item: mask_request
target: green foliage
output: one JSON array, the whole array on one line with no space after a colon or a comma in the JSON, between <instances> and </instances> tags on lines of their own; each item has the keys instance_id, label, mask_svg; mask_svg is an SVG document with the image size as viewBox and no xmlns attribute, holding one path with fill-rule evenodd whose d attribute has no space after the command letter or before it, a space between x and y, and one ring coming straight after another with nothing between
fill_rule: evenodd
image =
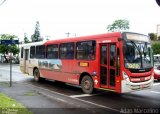
<instances>
[{"instance_id":1,"label":"green foliage","mask_svg":"<svg viewBox=\"0 0 160 114\"><path fill-rule=\"evenodd\" d=\"M150 33L148 34L151 40L157 40L157 35L154 33Z\"/></svg>"},{"instance_id":2,"label":"green foliage","mask_svg":"<svg viewBox=\"0 0 160 114\"><path fill-rule=\"evenodd\" d=\"M120 20L115 20L112 24L107 26L108 31L112 31L113 32L117 31L128 30L129 28L129 21L124 19L118 19Z\"/></svg>"},{"instance_id":3,"label":"green foliage","mask_svg":"<svg viewBox=\"0 0 160 114\"><path fill-rule=\"evenodd\" d=\"M35 30L34 33L31 37L32 42L38 42L43 40L40 36L40 26L39 21L37 21L35 26Z\"/></svg>"},{"instance_id":4,"label":"green foliage","mask_svg":"<svg viewBox=\"0 0 160 114\"><path fill-rule=\"evenodd\" d=\"M24 41L25 45L26 43L30 43L30 42L25 32L24 37Z\"/></svg>"},{"instance_id":5,"label":"green foliage","mask_svg":"<svg viewBox=\"0 0 160 114\"><path fill-rule=\"evenodd\" d=\"M16 44L10 45L2 45L1 43L0 48L0 53L7 54L9 52L13 53L13 55L15 55L19 53L19 49ZM16 39L16 36L15 35L3 34L1 36L0 34L0 39L3 40L14 40L15 37Z\"/></svg>"},{"instance_id":6,"label":"green foliage","mask_svg":"<svg viewBox=\"0 0 160 114\"><path fill-rule=\"evenodd\" d=\"M153 54L160 54L160 43L158 42L156 42L152 44Z\"/></svg>"},{"instance_id":7,"label":"green foliage","mask_svg":"<svg viewBox=\"0 0 160 114\"><path fill-rule=\"evenodd\" d=\"M5 54L8 54L10 52L14 54L12 55L15 55L19 53L19 49L16 44L10 45L2 45L1 43L0 48L0 54L1 52L4 56L7 62L8 62L7 58L6 58ZM15 40L13 39L17 37L15 35L3 34L1 35L0 36L0 40Z\"/></svg>"}]
</instances>

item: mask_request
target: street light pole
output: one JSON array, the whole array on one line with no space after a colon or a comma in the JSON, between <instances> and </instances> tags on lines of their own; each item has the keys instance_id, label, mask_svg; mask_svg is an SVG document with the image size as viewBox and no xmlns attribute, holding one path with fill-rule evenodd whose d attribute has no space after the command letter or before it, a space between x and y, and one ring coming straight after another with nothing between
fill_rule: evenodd
<instances>
[{"instance_id":1,"label":"street light pole","mask_svg":"<svg viewBox=\"0 0 160 114\"><path fill-rule=\"evenodd\" d=\"M71 33L69 32L68 32L64 34L68 34L67 35L68 38Z\"/></svg>"}]
</instances>

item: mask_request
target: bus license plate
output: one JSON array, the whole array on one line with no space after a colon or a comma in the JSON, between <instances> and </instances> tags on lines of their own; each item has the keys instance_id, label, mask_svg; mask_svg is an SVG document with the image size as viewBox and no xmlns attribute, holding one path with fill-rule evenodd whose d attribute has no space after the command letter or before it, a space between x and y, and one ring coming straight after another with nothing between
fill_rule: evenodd
<instances>
[{"instance_id":1,"label":"bus license plate","mask_svg":"<svg viewBox=\"0 0 160 114\"><path fill-rule=\"evenodd\" d=\"M139 86L141 87L139 88L144 88L144 84L143 84Z\"/></svg>"}]
</instances>

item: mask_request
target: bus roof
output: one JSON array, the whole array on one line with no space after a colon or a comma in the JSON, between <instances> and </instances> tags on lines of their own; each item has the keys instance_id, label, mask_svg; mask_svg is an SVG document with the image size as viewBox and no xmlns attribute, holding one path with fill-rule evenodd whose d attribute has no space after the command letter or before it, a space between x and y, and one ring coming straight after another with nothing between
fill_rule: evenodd
<instances>
[{"instance_id":1,"label":"bus roof","mask_svg":"<svg viewBox=\"0 0 160 114\"><path fill-rule=\"evenodd\" d=\"M35 46L44 44L46 41L42 41L40 42L34 42L25 44L21 44L18 46L23 47L24 47L24 49L30 48L29 47L34 45Z\"/></svg>"},{"instance_id":2,"label":"bus roof","mask_svg":"<svg viewBox=\"0 0 160 114\"><path fill-rule=\"evenodd\" d=\"M45 44L52 44L54 42L59 43L63 42L67 42L71 41L72 43L73 39L75 41L84 41L82 40L86 41L84 40L89 40L101 38L109 37L113 37L117 36L121 37L121 32L115 32L111 33L99 34L95 35L85 36L78 37L66 38L62 39L50 40L46 41Z\"/></svg>"},{"instance_id":3,"label":"bus roof","mask_svg":"<svg viewBox=\"0 0 160 114\"><path fill-rule=\"evenodd\" d=\"M27 49L28 47L29 49L29 47L34 45L35 46L44 44L45 45L51 44L54 43L63 43L71 41L70 42L76 41L74 42L79 41L94 40L101 38L113 37L117 37L121 38L122 37L122 33L134 33L132 32L111 32L109 33L101 34L86 36L75 37L60 39L50 40L38 42L29 43L20 45L20 47L23 47Z\"/></svg>"}]
</instances>

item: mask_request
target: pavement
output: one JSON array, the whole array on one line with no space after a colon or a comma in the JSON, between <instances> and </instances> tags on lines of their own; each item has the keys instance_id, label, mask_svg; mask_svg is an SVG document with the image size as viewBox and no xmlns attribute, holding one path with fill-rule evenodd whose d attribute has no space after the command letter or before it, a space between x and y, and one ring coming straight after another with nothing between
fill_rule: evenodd
<instances>
[{"instance_id":1,"label":"pavement","mask_svg":"<svg viewBox=\"0 0 160 114\"><path fill-rule=\"evenodd\" d=\"M103 109L99 107L78 101L79 100L74 99L59 93L52 91L39 87L23 82L14 82L12 85L12 87L10 87L8 82L0 82L0 92L1 92L16 100L18 102L22 104L30 110L34 114L59 114L57 113L64 114L105 114L107 111L107 114L113 113L113 111L108 109Z\"/></svg>"}]
</instances>

